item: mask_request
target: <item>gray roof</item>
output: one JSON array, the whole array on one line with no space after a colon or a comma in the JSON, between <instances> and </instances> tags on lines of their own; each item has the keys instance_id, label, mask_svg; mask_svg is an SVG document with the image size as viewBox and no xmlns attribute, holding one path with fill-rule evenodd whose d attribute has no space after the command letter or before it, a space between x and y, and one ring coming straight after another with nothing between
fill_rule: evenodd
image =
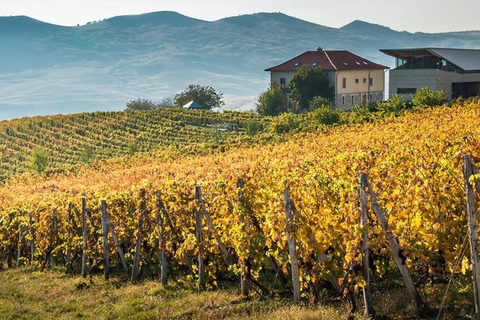
<instances>
[{"instance_id":1,"label":"gray roof","mask_svg":"<svg viewBox=\"0 0 480 320\"><path fill-rule=\"evenodd\" d=\"M194 101L190 101L190 102L184 105L183 108L194 109L205 109L205 107Z\"/></svg>"},{"instance_id":2,"label":"gray roof","mask_svg":"<svg viewBox=\"0 0 480 320\"><path fill-rule=\"evenodd\" d=\"M480 71L480 49L462 49L440 48L413 48L411 49L381 49L380 51L384 53L395 57L399 57L411 55L419 55L432 54L439 57L444 59L455 65L461 69L467 71Z\"/></svg>"}]
</instances>

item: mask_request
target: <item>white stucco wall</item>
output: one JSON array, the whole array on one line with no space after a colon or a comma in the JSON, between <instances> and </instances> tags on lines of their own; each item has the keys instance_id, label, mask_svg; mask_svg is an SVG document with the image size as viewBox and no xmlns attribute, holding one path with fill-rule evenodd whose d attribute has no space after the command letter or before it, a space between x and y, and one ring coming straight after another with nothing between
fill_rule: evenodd
<instances>
[{"instance_id":1,"label":"white stucco wall","mask_svg":"<svg viewBox=\"0 0 480 320\"><path fill-rule=\"evenodd\" d=\"M462 74L458 73L432 69L395 69L390 71L389 84L389 93L390 97L397 93L399 88L412 88L419 89L427 87L433 90L442 90L446 92L448 100L452 98L452 83L465 82L480 82L480 74ZM411 94L400 94L406 100L411 100Z\"/></svg>"}]
</instances>

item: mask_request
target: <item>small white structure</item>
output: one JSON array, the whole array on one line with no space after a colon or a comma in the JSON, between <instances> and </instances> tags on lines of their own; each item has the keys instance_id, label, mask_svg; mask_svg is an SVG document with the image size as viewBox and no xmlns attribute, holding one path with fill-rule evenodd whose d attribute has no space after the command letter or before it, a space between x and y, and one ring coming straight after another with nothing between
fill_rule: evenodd
<instances>
[{"instance_id":1,"label":"small white structure","mask_svg":"<svg viewBox=\"0 0 480 320\"><path fill-rule=\"evenodd\" d=\"M433 90L441 90L445 91L449 100L459 97L465 98L480 95L480 50L468 49L413 48L411 49L382 49L381 52L396 58L396 68L391 70L389 76L389 90L390 96L397 94L401 96L406 100L411 100L413 94L419 89L427 87Z\"/></svg>"},{"instance_id":2,"label":"small white structure","mask_svg":"<svg viewBox=\"0 0 480 320\"><path fill-rule=\"evenodd\" d=\"M194 101L190 101L190 102L184 105L183 108L192 109L205 109L207 108Z\"/></svg>"}]
</instances>

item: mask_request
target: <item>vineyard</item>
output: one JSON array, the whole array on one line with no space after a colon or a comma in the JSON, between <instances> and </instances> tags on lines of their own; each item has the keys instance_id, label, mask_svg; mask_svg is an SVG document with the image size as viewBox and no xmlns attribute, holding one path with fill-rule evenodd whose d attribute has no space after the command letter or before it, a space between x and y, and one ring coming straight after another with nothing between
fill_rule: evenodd
<instances>
[{"instance_id":1,"label":"vineyard","mask_svg":"<svg viewBox=\"0 0 480 320\"><path fill-rule=\"evenodd\" d=\"M463 168L465 154L472 155L473 164L480 165L480 100L469 100L451 105L422 110L363 124L334 127L326 131L293 134L286 141L246 148L247 134L227 136L224 142L229 147L222 153L165 157L160 160L145 153L131 168L113 162L47 178L26 172L9 177L0 188L0 262L9 266L30 264L41 269L54 265L64 265L71 273L84 274L102 270L107 278L110 270L127 273L135 282L154 265L160 265L162 283L184 272L200 289L214 290L221 282L242 279L242 294L256 293L262 295L281 289L293 293L297 300L319 301L323 289L352 296L366 287L368 278L374 283L399 277L398 268L414 300L417 288L442 282L451 277L472 277L470 253L465 251L469 225L467 209L480 206L479 197L467 206ZM170 143L168 132L175 131L173 142L185 133L203 142L208 133L197 128L179 125L193 120L178 119L172 110L169 128L164 135L154 135L145 128L153 128L158 120L151 114L137 113L120 121L109 122L117 113L75 115L58 122L55 117L15 122L2 129L2 138L8 141L25 140L32 134L32 145L43 146L42 135L52 150L58 145L57 163L77 157L85 146L98 144L110 156L121 156L130 141L142 141L138 146L145 152L158 143ZM83 128L84 134L69 132L71 125L93 116L100 117L97 128ZM255 115L223 114L240 128ZM24 149L13 147L17 142L7 146L3 158L19 157ZM51 128L58 127L57 134L40 130L44 122L51 122ZM474 314L472 298L469 303L465 317ZM419 296L415 307L421 308L424 298ZM363 260L367 251L370 257L367 268ZM136 124L134 119L141 119L150 126ZM467 180L475 186L478 174ZM161 115L162 127L166 122L166 113ZM403 272L409 273L411 288ZM399 247L392 252L392 241Z\"/></svg>"},{"instance_id":2,"label":"vineyard","mask_svg":"<svg viewBox=\"0 0 480 320\"><path fill-rule=\"evenodd\" d=\"M49 156L48 172L57 172L72 171L79 164L137 154L143 154L169 150L171 154L193 154L213 152L217 150L223 151L231 147L255 142L252 138L244 132L249 121L255 121L260 127L267 126L271 119L244 112L229 112L217 113L210 111L186 110L179 108L169 108L149 111L100 112L27 118L0 122L0 180L14 173L29 171L29 159L32 151L38 150L47 152Z\"/></svg>"}]
</instances>

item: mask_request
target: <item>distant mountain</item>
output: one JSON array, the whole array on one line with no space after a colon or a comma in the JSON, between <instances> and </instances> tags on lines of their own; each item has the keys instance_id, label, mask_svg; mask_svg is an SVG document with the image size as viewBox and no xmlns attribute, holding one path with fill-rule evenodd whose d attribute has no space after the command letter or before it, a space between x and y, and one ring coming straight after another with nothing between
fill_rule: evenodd
<instances>
[{"instance_id":1,"label":"distant mountain","mask_svg":"<svg viewBox=\"0 0 480 320\"><path fill-rule=\"evenodd\" d=\"M127 101L141 97L156 100L178 93L190 84L210 85L223 92L227 102L226 108L251 108L256 97L268 87L269 76L262 70L308 50L314 50L320 46L326 49L346 49L382 64L392 65L394 60L378 51L381 48L420 47L430 46L439 47L480 48L480 31L473 31L435 34L399 32L386 27L361 21L355 21L339 29L323 26L278 13L262 13L232 17L210 22L187 17L175 12L156 12L141 15L121 16L77 27L65 27L49 24L23 16L0 18L0 119L40 114L69 113L83 111L123 109Z\"/></svg>"}]
</instances>

